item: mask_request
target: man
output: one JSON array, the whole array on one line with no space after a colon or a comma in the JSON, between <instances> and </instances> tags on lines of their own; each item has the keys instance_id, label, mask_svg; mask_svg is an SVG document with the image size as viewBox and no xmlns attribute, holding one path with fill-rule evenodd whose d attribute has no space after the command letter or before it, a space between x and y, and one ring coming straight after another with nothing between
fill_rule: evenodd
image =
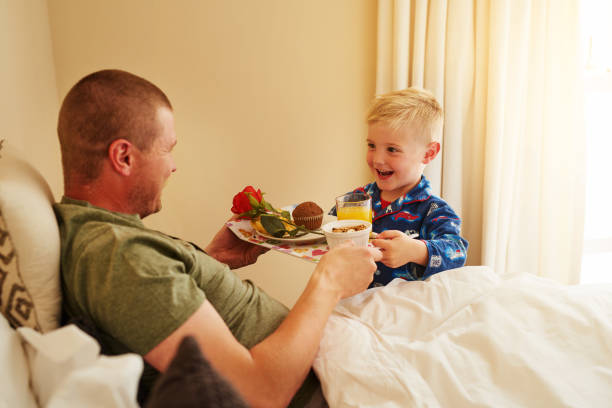
<instances>
[{"instance_id":1,"label":"man","mask_svg":"<svg viewBox=\"0 0 612 408\"><path fill-rule=\"evenodd\" d=\"M171 154L176 141L171 103L160 89L142 78L120 70L105 70L88 75L77 83L65 97L59 114L58 133L61 147L65 189L61 203L55 205L62 241L61 268L65 310L68 316L90 320L101 332L102 346L113 353L135 352L143 355L146 365L140 389L146 394L159 371L164 371L174 355L180 341L187 335L193 335L212 365L234 386L251 406L273 407L278 406L315 406L316 384L310 369L327 319L336 303L341 299L363 291L371 281L381 254L376 249L345 246L329 252L317 265L304 291L291 311L247 281L242 281L229 270L253 263L264 250L239 240L224 226L202 252L193 245L146 228L140 219L161 210L161 190L176 167Z\"/></svg>"}]
</instances>

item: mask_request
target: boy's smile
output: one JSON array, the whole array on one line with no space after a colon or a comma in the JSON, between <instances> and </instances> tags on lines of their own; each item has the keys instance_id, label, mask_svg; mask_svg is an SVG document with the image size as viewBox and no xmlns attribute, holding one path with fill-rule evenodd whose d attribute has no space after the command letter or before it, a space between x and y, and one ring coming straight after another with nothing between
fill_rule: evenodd
<instances>
[{"instance_id":1,"label":"boy's smile","mask_svg":"<svg viewBox=\"0 0 612 408\"><path fill-rule=\"evenodd\" d=\"M384 179L388 178L389 177L393 174L393 171L382 171L377 169L376 171L377 171L379 178Z\"/></svg>"},{"instance_id":2,"label":"boy's smile","mask_svg":"<svg viewBox=\"0 0 612 408\"><path fill-rule=\"evenodd\" d=\"M424 142L417 129L405 126L398 130L394 130L383 123L374 123L369 126L367 143L368 147L366 158L367 163L381 192L381 197L387 201L392 201L404 195L419 183L425 164L432 160L439 149L439 145L436 141L429 144ZM436 151L431 158L431 148Z\"/></svg>"}]
</instances>

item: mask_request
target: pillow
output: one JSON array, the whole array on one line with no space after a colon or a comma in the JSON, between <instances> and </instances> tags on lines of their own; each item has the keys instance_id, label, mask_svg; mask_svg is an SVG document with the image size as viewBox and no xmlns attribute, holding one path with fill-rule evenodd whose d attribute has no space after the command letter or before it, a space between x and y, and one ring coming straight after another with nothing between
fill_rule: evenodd
<instances>
[{"instance_id":1,"label":"pillow","mask_svg":"<svg viewBox=\"0 0 612 408\"><path fill-rule=\"evenodd\" d=\"M99 356L99 346L94 339L73 325L69 325L45 334L39 333L29 328L21 327L17 331L24 341L31 374L31 385L40 404L46 408L108 407L119 408L137 408L136 392L143 367L142 357L130 353L112 357Z\"/></svg>"},{"instance_id":2,"label":"pillow","mask_svg":"<svg viewBox=\"0 0 612 408\"><path fill-rule=\"evenodd\" d=\"M0 210L2 221L0 236L0 270L0 310L14 327L23 326L46 332L59 326L61 299L59 272L60 241L58 225L52 208L53 196L46 182L40 174L14 151L5 147L0 153Z\"/></svg>"},{"instance_id":3,"label":"pillow","mask_svg":"<svg viewBox=\"0 0 612 408\"><path fill-rule=\"evenodd\" d=\"M2 381L0 381L0 407L9 407L34 408L38 406L32 393L29 386L29 372L27 359L18 334L9 325L6 319L0 315L0 361L2 364Z\"/></svg>"},{"instance_id":4,"label":"pillow","mask_svg":"<svg viewBox=\"0 0 612 408\"><path fill-rule=\"evenodd\" d=\"M33 328L37 330L41 330L34 308L34 304L31 296L27 289L20 273L15 250L4 220L0 211L0 311L13 328L24 326Z\"/></svg>"},{"instance_id":5,"label":"pillow","mask_svg":"<svg viewBox=\"0 0 612 408\"><path fill-rule=\"evenodd\" d=\"M191 336L186 336L181 342L175 356L165 372L158 379L149 397L146 408L163 408L167 407L182 408L244 408L249 407L230 383L218 374L203 355L196 340Z\"/></svg>"}]
</instances>

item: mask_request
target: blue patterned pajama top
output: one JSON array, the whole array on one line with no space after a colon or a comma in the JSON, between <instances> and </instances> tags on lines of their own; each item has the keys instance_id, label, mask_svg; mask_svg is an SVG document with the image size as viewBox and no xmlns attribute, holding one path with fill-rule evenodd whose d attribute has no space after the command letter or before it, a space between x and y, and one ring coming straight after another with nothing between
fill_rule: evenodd
<instances>
[{"instance_id":1,"label":"blue patterned pajama top","mask_svg":"<svg viewBox=\"0 0 612 408\"><path fill-rule=\"evenodd\" d=\"M382 286L397 278L408 280L423 280L438 272L463 266L467 255L468 241L460 236L460 230L461 220L448 203L431 193L430 183L423 175L419 184L406 194L392 202L383 208L380 190L375 182L354 190L354 192L367 192L372 198L373 226L373 232L380 233L386 230L398 230L409 234L418 234L418 238L426 244L429 255L428 266L422 266L411 262L397 268L391 268L379 262L371 287ZM329 213L336 216L335 206Z\"/></svg>"}]
</instances>

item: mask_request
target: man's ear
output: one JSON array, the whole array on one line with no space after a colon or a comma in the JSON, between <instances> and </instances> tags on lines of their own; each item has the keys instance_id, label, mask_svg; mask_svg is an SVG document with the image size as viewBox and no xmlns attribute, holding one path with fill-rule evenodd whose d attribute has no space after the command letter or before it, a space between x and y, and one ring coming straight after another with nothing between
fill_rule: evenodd
<instances>
[{"instance_id":1,"label":"man's ear","mask_svg":"<svg viewBox=\"0 0 612 408\"><path fill-rule=\"evenodd\" d=\"M134 147L131 142L125 139L115 139L110 145L108 151L108 157L113 169L122 175L127 176L131 174L134 158Z\"/></svg>"},{"instance_id":2,"label":"man's ear","mask_svg":"<svg viewBox=\"0 0 612 408\"><path fill-rule=\"evenodd\" d=\"M433 160L435 159L435 158L438 154L440 150L440 143L438 142L432 142L427 145L427 147L423 160L422 164L427 164Z\"/></svg>"}]
</instances>

